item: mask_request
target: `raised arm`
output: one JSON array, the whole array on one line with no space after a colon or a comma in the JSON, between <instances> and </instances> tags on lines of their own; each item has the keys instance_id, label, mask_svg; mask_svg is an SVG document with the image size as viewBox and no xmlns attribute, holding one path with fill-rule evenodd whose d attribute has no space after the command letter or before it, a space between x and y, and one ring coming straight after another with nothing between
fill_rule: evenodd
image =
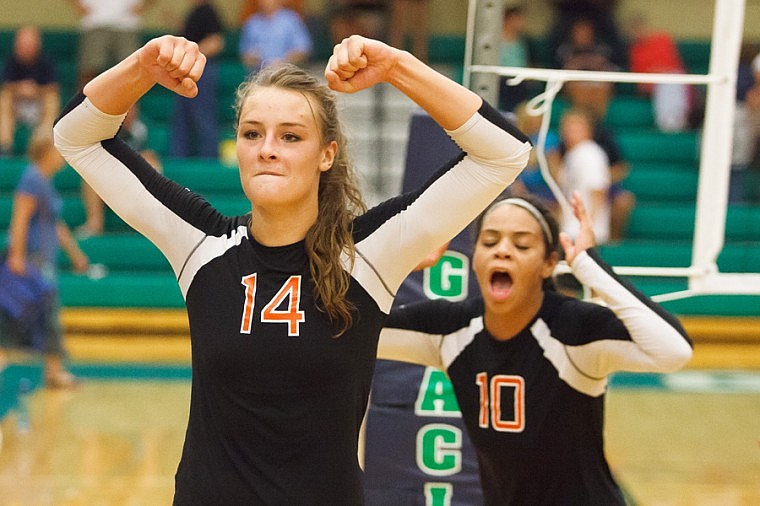
<instances>
[{"instance_id":1,"label":"raised arm","mask_svg":"<svg viewBox=\"0 0 760 506\"><path fill-rule=\"evenodd\" d=\"M392 84L420 106L442 127L464 152L464 156L445 165L418 193L406 195L401 209L385 209L379 214L385 222L366 237L358 237L357 248L372 267L373 274L381 278L384 285L392 294L405 278L430 252L455 236L513 181L526 165L531 148L528 138L473 92L434 70L407 52L393 48L384 43L352 35L336 46L325 71L325 76L330 87L336 91L351 93L385 82ZM389 248L401 254L388 256Z\"/></svg>"},{"instance_id":2,"label":"raised arm","mask_svg":"<svg viewBox=\"0 0 760 506\"><path fill-rule=\"evenodd\" d=\"M387 82L401 91L422 108L442 127L447 130L454 130L463 125L481 107L482 98L472 91L441 74L418 59L408 52L394 48L382 42L354 35L337 44L328 62L325 76L330 87L338 92L352 93L372 86L381 82Z\"/></svg>"},{"instance_id":3,"label":"raised arm","mask_svg":"<svg viewBox=\"0 0 760 506\"><path fill-rule=\"evenodd\" d=\"M85 86L84 93L99 110L107 114L116 115L123 114L157 83L174 92L186 97L194 97L198 94L197 82L201 75L205 66L206 58L200 51L197 44L184 38L166 35L151 40L124 60L96 77Z\"/></svg>"},{"instance_id":4,"label":"raised arm","mask_svg":"<svg viewBox=\"0 0 760 506\"><path fill-rule=\"evenodd\" d=\"M445 371L441 358L440 351L441 335L433 335L406 329L386 327L382 329L378 345L377 357L380 359L393 360L434 367Z\"/></svg>"},{"instance_id":5,"label":"raised arm","mask_svg":"<svg viewBox=\"0 0 760 506\"><path fill-rule=\"evenodd\" d=\"M381 332L377 352L378 358L400 361L434 367L445 370L441 352L445 331L430 324L431 320L435 325L444 320L440 315L439 307L447 302L437 301L419 301L396 307L392 310Z\"/></svg>"},{"instance_id":6,"label":"raised arm","mask_svg":"<svg viewBox=\"0 0 760 506\"><path fill-rule=\"evenodd\" d=\"M154 243L164 253L178 276L198 242L206 236L205 227L220 221L221 217L203 199L161 175L116 136L126 113L142 95L157 83L187 97L194 97L198 92L196 83L204 68L206 59L199 51L198 45L180 37L164 36L152 40L121 62L93 79L68 104L54 127L55 146L68 162L98 194L119 217Z\"/></svg>"},{"instance_id":7,"label":"raised arm","mask_svg":"<svg viewBox=\"0 0 760 506\"><path fill-rule=\"evenodd\" d=\"M630 336L630 340L602 340L567 351L574 364L586 374L597 377L604 376L618 370L662 372L671 372L681 368L692 358L691 341L683 328L676 318L631 285L617 276L607 264L603 262L594 248L594 238L591 223L583 203L576 192L570 202L580 223L580 231L574 243L565 233L560 236L567 260L578 280L592 290L615 314L622 322Z\"/></svg>"}]
</instances>

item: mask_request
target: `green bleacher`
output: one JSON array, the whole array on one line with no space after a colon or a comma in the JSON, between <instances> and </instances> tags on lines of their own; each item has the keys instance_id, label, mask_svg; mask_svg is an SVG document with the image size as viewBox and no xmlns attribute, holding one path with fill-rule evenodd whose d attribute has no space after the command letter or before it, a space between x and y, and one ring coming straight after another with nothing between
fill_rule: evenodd
<instances>
[{"instance_id":1,"label":"green bleacher","mask_svg":"<svg viewBox=\"0 0 760 506\"><path fill-rule=\"evenodd\" d=\"M59 254L61 296L63 305L69 307L154 307L177 308L183 306L182 297L168 262L152 243L132 229L111 211L106 209L106 234L79 240L80 246L90 259L91 264L103 264L106 268L107 276L98 278L72 272L65 254ZM237 170L219 163L195 159L163 159L164 172L167 176L202 195L221 212L228 215L244 214L250 210L250 204L243 195ZM4 248L11 214L13 189L26 164L22 157L0 159L0 248ZM72 229L84 222L85 214L80 195L81 178L67 165L54 179L54 184L63 197L63 218Z\"/></svg>"},{"instance_id":2,"label":"green bleacher","mask_svg":"<svg viewBox=\"0 0 760 506\"><path fill-rule=\"evenodd\" d=\"M613 265L687 267L691 262L699 156L699 131L674 134L661 133L654 127L650 100L635 95L633 87L621 87L610 106L605 122L616 134L623 153L632 169L624 185L638 197L627 240L601 247L604 257ZM157 248L108 210L106 217L107 234L82 240L80 245L94 263L106 265L109 274L99 279L71 273L64 255L60 260L62 271L60 285L63 305L70 307L183 307L183 301L169 265ZM236 168L212 161L171 159L166 156L169 141L168 122L174 98L170 92L156 86L141 101L141 114L150 131L149 145L162 156L165 175L204 196L222 212L230 215L246 213L250 207L242 192ZM726 226L726 245L718 260L720 272L760 272L760 205L730 206ZM666 303L668 308L680 314L730 315L745 316L759 314L760 297L742 296L704 296ZM219 113L224 136L231 135L233 93L245 73L237 58L237 32L229 32L227 36L227 46L220 64L222 88ZM62 83L62 100L66 101L75 91L77 33L73 31L49 31L44 34L44 46L54 54ZM0 159L0 247L4 247L12 203L12 191L25 164L22 156ZM72 228L84 223L84 211L79 194L80 177L68 166L56 176L55 183L64 198L63 217ZM464 54L464 37L456 35L438 35L430 40L431 63L451 66L459 77ZM709 59L709 43L705 41L683 41L679 44L690 73L706 73ZM678 278L641 278L631 278L642 290L651 295L685 289L686 280ZM10 47L12 32L0 30L0 55ZM325 58L331 48L322 43L317 52L319 58ZM29 133L21 132L17 138L17 146L24 145ZM566 106L560 99L555 106L555 119ZM534 41L538 55L545 48L540 41ZM145 39L156 34L145 33Z\"/></svg>"}]
</instances>

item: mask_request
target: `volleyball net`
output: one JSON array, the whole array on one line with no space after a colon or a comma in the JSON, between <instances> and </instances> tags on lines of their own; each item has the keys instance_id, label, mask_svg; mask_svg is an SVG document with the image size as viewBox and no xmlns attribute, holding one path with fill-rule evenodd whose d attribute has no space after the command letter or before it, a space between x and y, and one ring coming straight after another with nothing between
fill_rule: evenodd
<instances>
[{"instance_id":1,"label":"volleyball net","mask_svg":"<svg viewBox=\"0 0 760 506\"><path fill-rule=\"evenodd\" d=\"M706 86L704 122L700 133L699 167L691 261L687 267L613 266L616 273L626 276L674 277L688 279L688 289L654 295L653 299L659 302L674 300L700 295L760 295L760 273L748 272L719 272L718 258L724 248L728 205L728 193L732 151L737 74L744 26L744 0L716 0L710 49L709 68L707 74L661 74L589 71L512 67L473 64L473 26L468 26L464 72L465 85L477 74L489 74L507 77L507 84L518 84L525 80L545 81L544 91L529 100L527 106L529 114L543 116L536 147L538 163L543 177L563 208L569 205L549 170L545 154L545 144L555 100L565 84L572 81L620 83L669 83ZM557 272L568 272L567 266L560 264Z\"/></svg>"}]
</instances>

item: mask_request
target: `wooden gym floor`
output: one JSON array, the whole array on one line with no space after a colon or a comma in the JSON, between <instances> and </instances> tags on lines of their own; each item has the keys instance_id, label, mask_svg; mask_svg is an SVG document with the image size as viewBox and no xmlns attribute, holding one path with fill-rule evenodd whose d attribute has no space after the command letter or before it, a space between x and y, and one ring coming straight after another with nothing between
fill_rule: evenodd
<instances>
[{"instance_id":1,"label":"wooden gym floor","mask_svg":"<svg viewBox=\"0 0 760 506\"><path fill-rule=\"evenodd\" d=\"M0 506L33 505L170 505L174 473L180 455L189 406L189 347L185 311L104 311L68 310L62 315L73 369L86 380L76 391L35 390L28 400L30 428L19 427L18 411L12 410L0 422ZM694 359L684 371L670 375L629 375L611 383L607 401L606 426L607 453L615 475L636 506L752 506L760 504L760 319L687 318L682 321L696 342ZM13 357L16 361L3 376L3 388L16 387L18 374L39 375L39 364L25 357Z\"/></svg>"}]
</instances>

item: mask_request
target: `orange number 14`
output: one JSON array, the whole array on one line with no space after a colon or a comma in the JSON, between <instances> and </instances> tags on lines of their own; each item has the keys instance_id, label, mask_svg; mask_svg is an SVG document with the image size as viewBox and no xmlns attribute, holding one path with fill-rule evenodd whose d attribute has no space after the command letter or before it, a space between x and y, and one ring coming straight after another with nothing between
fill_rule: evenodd
<instances>
[{"instance_id":1,"label":"orange number 14","mask_svg":"<svg viewBox=\"0 0 760 506\"><path fill-rule=\"evenodd\" d=\"M298 336L300 323L305 322L305 312L299 309L301 285L301 276L293 276L289 278L261 311L260 318L261 323L287 323L289 336ZM240 332L246 334L250 334L253 326L253 311L256 289L256 272L242 278L241 282L245 287L245 299ZM286 301L288 305L283 309L276 309Z\"/></svg>"}]
</instances>

